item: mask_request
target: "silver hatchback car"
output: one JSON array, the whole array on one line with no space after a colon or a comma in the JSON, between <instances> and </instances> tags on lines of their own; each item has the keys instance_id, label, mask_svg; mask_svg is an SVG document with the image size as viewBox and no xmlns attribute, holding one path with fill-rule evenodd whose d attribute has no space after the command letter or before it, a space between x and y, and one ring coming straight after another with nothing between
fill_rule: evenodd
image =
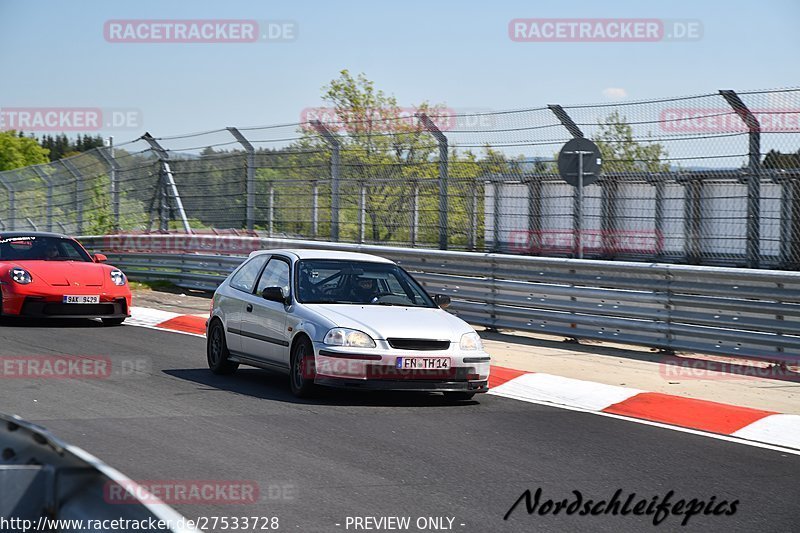
<instances>
[{"instance_id":1,"label":"silver hatchback car","mask_svg":"<svg viewBox=\"0 0 800 533\"><path fill-rule=\"evenodd\" d=\"M490 359L474 329L461 319L443 310L449 302L449 297L438 295L432 298L408 273L393 262L380 257L358 253L295 249L254 251L219 287L215 293L207 328L207 358L210 369L217 374L231 374L242 364L283 371L289 374L292 393L300 397L309 395L317 385L365 389L439 391L454 399L465 400L488 390Z\"/></svg>"}]
</instances>

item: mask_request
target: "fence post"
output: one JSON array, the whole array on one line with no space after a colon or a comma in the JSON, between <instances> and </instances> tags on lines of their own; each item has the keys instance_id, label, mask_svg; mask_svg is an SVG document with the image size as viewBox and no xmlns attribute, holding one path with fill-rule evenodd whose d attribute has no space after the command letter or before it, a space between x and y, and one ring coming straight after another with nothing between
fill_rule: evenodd
<instances>
[{"instance_id":1,"label":"fence post","mask_svg":"<svg viewBox=\"0 0 800 533\"><path fill-rule=\"evenodd\" d=\"M227 130L232 134L245 150L247 154L246 159L246 228L249 232L254 230L255 191L255 150L253 146L236 127L228 127Z\"/></svg>"},{"instance_id":2,"label":"fence post","mask_svg":"<svg viewBox=\"0 0 800 533\"><path fill-rule=\"evenodd\" d=\"M721 90L720 94L732 108L748 128L749 136L749 155L747 189L747 250L746 254L748 268L758 268L760 261L760 188L761 166L760 141L761 127L757 119L734 90Z\"/></svg>"},{"instance_id":3,"label":"fence post","mask_svg":"<svg viewBox=\"0 0 800 533\"><path fill-rule=\"evenodd\" d=\"M312 120L310 123L325 140L331 148L331 221L330 238L332 242L338 242L340 237L339 230L340 182L340 150L341 144L338 138L319 120Z\"/></svg>"},{"instance_id":4,"label":"fence post","mask_svg":"<svg viewBox=\"0 0 800 533\"><path fill-rule=\"evenodd\" d=\"M272 238L274 234L274 223L275 219L274 212L274 183L270 181L268 195L269 209L268 232L270 238Z\"/></svg>"},{"instance_id":5,"label":"fence post","mask_svg":"<svg viewBox=\"0 0 800 533\"><path fill-rule=\"evenodd\" d=\"M690 264L700 264L702 258L701 213L702 179L695 177L677 177L678 181L684 183L684 251L686 260Z\"/></svg>"},{"instance_id":6,"label":"fence post","mask_svg":"<svg viewBox=\"0 0 800 533\"><path fill-rule=\"evenodd\" d=\"M554 114L564 127L566 128L573 138L583 138L584 136L583 132L561 106L556 104L551 104L547 106Z\"/></svg>"},{"instance_id":7,"label":"fence post","mask_svg":"<svg viewBox=\"0 0 800 533\"><path fill-rule=\"evenodd\" d=\"M416 246L418 238L419 210L419 184L417 180L413 178L412 183L412 202L410 234L410 242L412 247Z\"/></svg>"},{"instance_id":8,"label":"fence post","mask_svg":"<svg viewBox=\"0 0 800 533\"><path fill-rule=\"evenodd\" d=\"M119 183L117 173L120 167L115 158L115 154L113 142L113 136L108 137L108 146L99 148L97 150L109 166L110 190L111 195L112 213L114 224L114 231L120 231L120 198Z\"/></svg>"},{"instance_id":9,"label":"fence post","mask_svg":"<svg viewBox=\"0 0 800 533\"><path fill-rule=\"evenodd\" d=\"M186 233L192 233L171 169L169 163L169 156L167 152L148 131L140 139L146 141L157 155L161 165L161 170L159 184L159 193L162 199L161 208L161 225L162 229L168 229L168 205L169 195L171 194L184 227Z\"/></svg>"},{"instance_id":10,"label":"fence post","mask_svg":"<svg viewBox=\"0 0 800 533\"><path fill-rule=\"evenodd\" d=\"M616 256L619 246L619 237L617 231L617 210L619 191L619 181L623 178L610 175L606 175L603 179L598 182L601 188L601 238L602 248L601 252L606 259L612 259Z\"/></svg>"},{"instance_id":11,"label":"fence post","mask_svg":"<svg viewBox=\"0 0 800 533\"><path fill-rule=\"evenodd\" d=\"M319 189L317 180L312 180L312 238L315 239L318 237L319 209Z\"/></svg>"},{"instance_id":12,"label":"fence post","mask_svg":"<svg viewBox=\"0 0 800 533\"><path fill-rule=\"evenodd\" d=\"M528 176L527 180L528 196L528 226L533 235L528 235L528 240L530 243L530 238L534 235L540 235L542 228L542 185L541 180L536 176Z\"/></svg>"},{"instance_id":13,"label":"fence post","mask_svg":"<svg viewBox=\"0 0 800 533\"><path fill-rule=\"evenodd\" d=\"M35 174L47 185L46 200L46 223L47 231L53 231L53 200L54 184L51 178L41 169L39 165L31 166Z\"/></svg>"},{"instance_id":14,"label":"fence post","mask_svg":"<svg viewBox=\"0 0 800 533\"><path fill-rule=\"evenodd\" d=\"M83 232L83 203L85 196L83 176L69 159L63 159L59 161L72 176L73 176L76 181L74 203L74 207L76 215L76 233L81 236Z\"/></svg>"},{"instance_id":15,"label":"fence post","mask_svg":"<svg viewBox=\"0 0 800 533\"><path fill-rule=\"evenodd\" d=\"M425 113L418 113L417 117L428 132L432 134L436 140L439 146L439 220L438 224L439 228L439 249L444 250L448 249L448 201L449 197L448 184L448 139Z\"/></svg>"},{"instance_id":16,"label":"fence post","mask_svg":"<svg viewBox=\"0 0 800 533\"><path fill-rule=\"evenodd\" d=\"M664 218L665 184L664 177L656 173L650 173L645 176L646 181L655 188L654 195L654 237L655 251L654 255L657 260L663 257L663 252Z\"/></svg>"},{"instance_id":17,"label":"fence post","mask_svg":"<svg viewBox=\"0 0 800 533\"><path fill-rule=\"evenodd\" d=\"M471 210L470 215L471 224L469 230L469 234L468 251L475 251L477 248L479 220L478 211L479 207L478 202L478 184L477 179L472 179L470 189L471 198L470 201Z\"/></svg>"},{"instance_id":18,"label":"fence post","mask_svg":"<svg viewBox=\"0 0 800 533\"><path fill-rule=\"evenodd\" d=\"M15 228L16 211L15 200L15 190L6 177L0 174L0 184L7 190L9 201L8 200L9 218L9 227L8 229L13 231ZM3 229L6 229L5 224Z\"/></svg>"},{"instance_id":19,"label":"fence post","mask_svg":"<svg viewBox=\"0 0 800 533\"><path fill-rule=\"evenodd\" d=\"M500 209L502 194L502 188L503 182L501 176L491 176L491 180L493 191L493 215L492 238L492 247L491 251L496 253L501 251L500 240Z\"/></svg>"},{"instance_id":20,"label":"fence post","mask_svg":"<svg viewBox=\"0 0 800 533\"><path fill-rule=\"evenodd\" d=\"M363 243L365 239L365 231L366 197L366 188L363 180L359 180L359 201L358 222L359 230L358 243Z\"/></svg>"}]
</instances>

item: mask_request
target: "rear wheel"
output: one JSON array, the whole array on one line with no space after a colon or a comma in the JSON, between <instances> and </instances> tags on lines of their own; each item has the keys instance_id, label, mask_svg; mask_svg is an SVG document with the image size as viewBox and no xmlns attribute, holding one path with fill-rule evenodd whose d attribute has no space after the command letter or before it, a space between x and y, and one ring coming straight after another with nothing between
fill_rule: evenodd
<instances>
[{"instance_id":1,"label":"rear wheel","mask_svg":"<svg viewBox=\"0 0 800 533\"><path fill-rule=\"evenodd\" d=\"M472 392L456 391L449 391L444 393L445 398L452 401L466 401L470 400L474 397L476 393Z\"/></svg>"},{"instance_id":2,"label":"rear wheel","mask_svg":"<svg viewBox=\"0 0 800 533\"><path fill-rule=\"evenodd\" d=\"M214 374L223 375L233 374L238 368L239 364L229 360L230 353L227 347L224 330L221 322L215 319L211 324L208 334L207 345L207 359L209 368Z\"/></svg>"},{"instance_id":3,"label":"rear wheel","mask_svg":"<svg viewBox=\"0 0 800 533\"><path fill-rule=\"evenodd\" d=\"M291 359L290 386L293 394L298 397L308 397L314 392L315 362L313 346L307 338L299 339L292 350Z\"/></svg>"},{"instance_id":4,"label":"rear wheel","mask_svg":"<svg viewBox=\"0 0 800 533\"><path fill-rule=\"evenodd\" d=\"M102 322L104 326L116 326L120 325L125 321L126 317L123 317L119 318L101 318Z\"/></svg>"}]
</instances>

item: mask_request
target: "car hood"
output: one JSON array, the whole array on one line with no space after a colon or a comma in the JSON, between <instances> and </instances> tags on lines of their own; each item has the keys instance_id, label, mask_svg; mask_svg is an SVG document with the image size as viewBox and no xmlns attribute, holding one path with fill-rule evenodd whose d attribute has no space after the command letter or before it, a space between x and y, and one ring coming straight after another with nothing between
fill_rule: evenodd
<instances>
[{"instance_id":1,"label":"car hood","mask_svg":"<svg viewBox=\"0 0 800 533\"><path fill-rule=\"evenodd\" d=\"M345 304L305 304L308 309L322 315L337 326L360 330L377 339L404 338L448 340L459 343L462 334L475 331L463 320L438 308Z\"/></svg>"},{"instance_id":2,"label":"car hood","mask_svg":"<svg viewBox=\"0 0 800 533\"><path fill-rule=\"evenodd\" d=\"M15 265L28 271L35 282L39 280L51 286L102 286L108 274L109 267L102 264L78 261L40 261L16 261Z\"/></svg>"}]
</instances>

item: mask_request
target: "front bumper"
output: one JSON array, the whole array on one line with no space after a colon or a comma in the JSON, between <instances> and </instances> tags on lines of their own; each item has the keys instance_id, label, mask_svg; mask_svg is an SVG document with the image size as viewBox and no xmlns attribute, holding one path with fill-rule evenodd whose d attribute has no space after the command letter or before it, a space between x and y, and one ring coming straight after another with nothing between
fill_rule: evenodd
<instances>
[{"instance_id":1,"label":"front bumper","mask_svg":"<svg viewBox=\"0 0 800 533\"><path fill-rule=\"evenodd\" d=\"M36 300L28 298L23 304L18 316L37 318L125 318L129 316L127 302L123 297L112 301L102 301L97 304L66 304L59 302L50 302L43 300Z\"/></svg>"},{"instance_id":2,"label":"front bumper","mask_svg":"<svg viewBox=\"0 0 800 533\"><path fill-rule=\"evenodd\" d=\"M479 351L466 352L455 350L418 351L398 350L357 350L350 348L333 347L315 343L315 356L314 383L335 387L382 390L453 391L480 393L488 391L488 380L490 368L490 357L485 352ZM398 369L398 361L400 357L449 358L450 364L448 369Z\"/></svg>"},{"instance_id":3,"label":"front bumper","mask_svg":"<svg viewBox=\"0 0 800 533\"><path fill-rule=\"evenodd\" d=\"M404 391L437 392L461 392L484 393L488 391L488 381L447 381L425 380L367 380L329 377L330 376L317 376L314 381L316 384L333 387L342 388L368 390Z\"/></svg>"},{"instance_id":4,"label":"front bumper","mask_svg":"<svg viewBox=\"0 0 800 533\"><path fill-rule=\"evenodd\" d=\"M84 294L99 295L99 304L63 304L63 294L47 292L26 287L16 287L6 283L2 287L2 316L15 316L35 318L125 318L130 316L131 296L129 291L118 291L110 292L100 287L82 287L78 289L69 289L65 292L70 295L79 295Z\"/></svg>"}]
</instances>

